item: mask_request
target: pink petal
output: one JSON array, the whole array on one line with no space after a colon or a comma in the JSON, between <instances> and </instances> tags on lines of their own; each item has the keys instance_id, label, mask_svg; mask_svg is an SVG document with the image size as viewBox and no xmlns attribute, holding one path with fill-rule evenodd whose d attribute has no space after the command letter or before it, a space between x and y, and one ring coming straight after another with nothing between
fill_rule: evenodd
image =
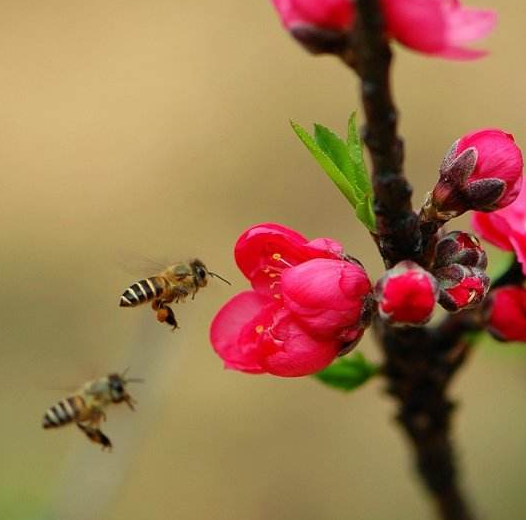
<instances>
[{"instance_id":1,"label":"pink petal","mask_svg":"<svg viewBox=\"0 0 526 520\"><path fill-rule=\"evenodd\" d=\"M486 36L494 29L497 21L497 13L493 10L470 8L464 7L458 3L454 5L447 10L447 40L452 45L460 45L473 42Z\"/></svg>"},{"instance_id":2,"label":"pink petal","mask_svg":"<svg viewBox=\"0 0 526 520\"><path fill-rule=\"evenodd\" d=\"M352 14L352 6L350 0L272 0L275 6L282 19L285 26L290 27L296 25L312 25L326 29L344 29L350 26Z\"/></svg>"},{"instance_id":3,"label":"pink petal","mask_svg":"<svg viewBox=\"0 0 526 520\"><path fill-rule=\"evenodd\" d=\"M383 0L383 6L386 13L388 30L391 35L404 45L417 51L450 59L463 60L475 59L484 55L485 51L465 49L463 44L470 43L487 35L493 28L496 22L496 16L493 11L468 8L463 7L458 1L452 0Z\"/></svg>"},{"instance_id":4,"label":"pink petal","mask_svg":"<svg viewBox=\"0 0 526 520\"><path fill-rule=\"evenodd\" d=\"M245 291L235 296L224 305L213 319L210 330L210 339L214 349L225 362L225 367L251 373L261 373L266 371L259 363L259 356L257 344L260 338L256 328L261 325L265 328L272 322L272 314L275 304L271 298L260 295L252 291Z\"/></svg>"},{"instance_id":5,"label":"pink petal","mask_svg":"<svg viewBox=\"0 0 526 520\"><path fill-rule=\"evenodd\" d=\"M262 337L261 348L266 350L260 361L265 370L274 375L285 377L297 377L316 373L330 364L338 354L341 347L341 342L334 340L323 341L317 340L307 334L288 312L284 311L277 316L274 323L269 332Z\"/></svg>"},{"instance_id":6,"label":"pink petal","mask_svg":"<svg viewBox=\"0 0 526 520\"><path fill-rule=\"evenodd\" d=\"M512 246L517 257L517 259L522 265L522 270L524 275L526 275L526 233L518 233L514 231L511 234L509 238Z\"/></svg>"},{"instance_id":7,"label":"pink petal","mask_svg":"<svg viewBox=\"0 0 526 520\"><path fill-rule=\"evenodd\" d=\"M371 288L370 283L364 270L358 265L341 260L323 259L313 259L284 272L282 278L282 292L285 306L293 312L310 333L319 336L336 336L341 328L358 327L364 301L364 296L370 292Z\"/></svg>"},{"instance_id":8,"label":"pink petal","mask_svg":"<svg viewBox=\"0 0 526 520\"><path fill-rule=\"evenodd\" d=\"M511 230L506 220L497 214L499 212L488 213L478 212L474 212L471 221L472 227L481 238L503 250L508 251L512 251L513 249L509 239L509 235Z\"/></svg>"}]
</instances>

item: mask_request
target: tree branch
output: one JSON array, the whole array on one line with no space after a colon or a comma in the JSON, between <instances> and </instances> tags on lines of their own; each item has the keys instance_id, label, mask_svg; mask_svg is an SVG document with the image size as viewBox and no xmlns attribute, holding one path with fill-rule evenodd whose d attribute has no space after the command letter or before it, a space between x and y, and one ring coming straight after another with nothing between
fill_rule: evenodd
<instances>
[{"instance_id":1,"label":"tree branch","mask_svg":"<svg viewBox=\"0 0 526 520\"><path fill-rule=\"evenodd\" d=\"M447 336L434 335L432 328L393 328L378 320L375 324L375 330L385 355L383 373L388 381L387 391L399 402L399 408L396 418L409 440L414 453L415 467L436 505L439 517L445 520L471 520L475 518L471 512L458 484L455 455L450 435L452 413L455 407L447 395L447 388L453 376L469 355L471 345L469 341L461 341L447 344Z\"/></svg>"},{"instance_id":2,"label":"tree branch","mask_svg":"<svg viewBox=\"0 0 526 520\"><path fill-rule=\"evenodd\" d=\"M376 318L375 329L385 357L383 372L388 382L387 390L399 403L397 420L407 435L414 452L417 471L435 502L440 516L443 520L474 520L458 485L454 452L450 436L451 416L454 406L447 396L447 389L452 376L463 363L470 351L470 343L463 340L464 334L458 334L457 329L465 330L464 320L453 321L439 331L426 328L395 328ZM397 134L397 111L391 96L389 74L392 57L378 0L356 0L357 18L353 31L352 60L341 57L356 70L361 80L361 89L366 118L364 140L371 154L377 233L376 240L385 263L388 268L402 260L410 259L425 264L419 218L412 209L411 200L412 189L403 173L403 142Z\"/></svg>"},{"instance_id":3,"label":"tree branch","mask_svg":"<svg viewBox=\"0 0 526 520\"><path fill-rule=\"evenodd\" d=\"M358 15L353 33L353 66L361 79L361 89L366 118L363 138L371 154L373 169L372 174L375 199L375 212L377 220L378 246L388 268L404 259L417 260L421 255L421 236L417 214L413 212L411 202L412 189L403 174L403 142L397 134L397 111L390 92L389 70L392 58L390 47L384 31L384 22L379 6L378 0L356 0Z\"/></svg>"}]
</instances>

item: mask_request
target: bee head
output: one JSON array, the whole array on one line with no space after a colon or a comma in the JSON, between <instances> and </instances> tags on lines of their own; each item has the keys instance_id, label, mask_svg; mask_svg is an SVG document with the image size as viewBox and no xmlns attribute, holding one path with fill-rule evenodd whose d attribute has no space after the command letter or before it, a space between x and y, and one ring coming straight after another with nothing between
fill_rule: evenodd
<instances>
[{"instance_id":1,"label":"bee head","mask_svg":"<svg viewBox=\"0 0 526 520\"><path fill-rule=\"evenodd\" d=\"M124 401L128 398L128 395L125 388L127 382L121 375L117 374L110 374L108 377L109 383L109 387L110 395L112 402L117 403Z\"/></svg>"},{"instance_id":2,"label":"bee head","mask_svg":"<svg viewBox=\"0 0 526 520\"><path fill-rule=\"evenodd\" d=\"M193 272L199 287L206 287L208 279L208 271L204 263L197 259L195 259L190 262L190 264Z\"/></svg>"}]
</instances>

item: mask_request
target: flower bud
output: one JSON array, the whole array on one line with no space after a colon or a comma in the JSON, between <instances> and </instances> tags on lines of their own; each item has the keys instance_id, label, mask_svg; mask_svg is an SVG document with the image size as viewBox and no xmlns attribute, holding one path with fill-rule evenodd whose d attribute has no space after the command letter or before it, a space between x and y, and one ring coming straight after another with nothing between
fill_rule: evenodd
<instances>
[{"instance_id":1,"label":"flower bud","mask_svg":"<svg viewBox=\"0 0 526 520\"><path fill-rule=\"evenodd\" d=\"M487 265L487 256L485 252L482 248L479 241L474 235L465 232L455 231L449 233L439 240L436 246L434 266L435 269L457 263L469 267L475 267L484 270Z\"/></svg>"},{"instance_id":2,"label":"flower bud","mask_svg":"<svg viewBox=\"0 0 526 520\"><path fill-rule=\"evenodd\" d=\"M482 269L468 267L458 264L453 264L434 271L434 274L438 280L440 288L439 302L447 311L454 312L475 307L483 300L489 288L490 280L486 275Z\"/></svg>"},{"instance_id":3,"label":"flower bud","mask_svg":"<svg viewBox=\"0 0 526 520\"><path fill-rule=\"evenodd\" d=\"M521 152L515 143L512 135L497 129L483 129L466 135L455 142L445 158L439 172L439 180L424 208L424 212L431 218L446 221L463 213L468 210L485 211L493 211L507 206L517 198L522 184L523 161Z\"/></svg>"},{"instance_id":4,"label":"flower bud","mask_svg":"<svg viewBox=\"0 0 526 520\"><path fill-rule=\"evenodd\" d=\"M489 332L499 341L519 341L526 342L526 289L522 287L512 286L506 286L492 291L487 307L486 314Z\"/></svg>"},{"instance_id":5,"label":"flower bud","mask_svg":"<svg viewBox=\"0 0 526 520\"><path fill-rule=\"evenodd\" d=\"M280 16L284 25L290 32L292 36L308 50L314 54L325 53L337 53L346 49L348 30L351 23L351 17L354 17L350 2L346 0L272 0Z\"/></svg>"},{"instance_id":6,"label":"flower bud","mask_svg":"<svg viewBox=\"0 0 526 520\"><path fill-rule=\"evenodd\" d=\"M416 263L409 261L402 261L386 272L378 282L375 288L375 295L378 302L378 310L381 317L391 323L399 325L422 325L430 319L438 296L438 284L434 277Z\"/></svg>"}]
</instances>

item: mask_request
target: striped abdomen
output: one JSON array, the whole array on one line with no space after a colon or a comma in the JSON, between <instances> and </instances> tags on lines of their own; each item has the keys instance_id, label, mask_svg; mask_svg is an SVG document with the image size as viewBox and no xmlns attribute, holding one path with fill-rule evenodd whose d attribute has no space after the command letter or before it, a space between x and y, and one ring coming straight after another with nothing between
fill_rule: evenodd
<instances>
[{"instance_id":1,"label":"striped abdomen","mask_svg":"<svg viewBox=\"0 0 526 520\"><path fill-rule=\"evenodd\" d=\"M48 409L44 416L42 424L43 428L50 428L59 427L79 419L86 408L86 405L83 397L79 396L73 396L63 399Z\"/></svg>"},{"instance_id":2,"label":"striped abdomen","mask_svg":"<svg viewBox=\"0 0 526 520\"><path fill-rule=\"evenodd\" d=\"M141 280L135 283L126 290L122 295L120 299L120 307L133 307L145 302L153 300L161 295L164 291L166 286L166 280L158 275L157 277L152 277Z\"/></svg>"}]
</instances>

